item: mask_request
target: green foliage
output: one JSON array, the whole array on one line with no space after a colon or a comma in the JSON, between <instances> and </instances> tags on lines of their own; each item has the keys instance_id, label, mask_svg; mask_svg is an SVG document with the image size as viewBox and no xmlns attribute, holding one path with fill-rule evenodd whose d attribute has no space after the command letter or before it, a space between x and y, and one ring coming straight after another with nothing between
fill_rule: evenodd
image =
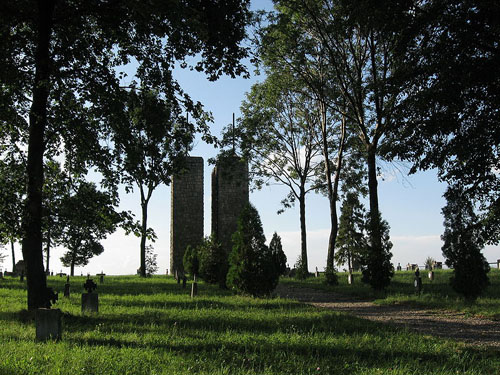
<instances>
[{"instance_id":1,"label":"green foliage","mask_svg":"<svg viewBox=\"0 0 500 375\"><path fill-rule=\"evenodd\" d=\"M347 264L349 270L355 269L355 265L360 265L361 255L366 246L367 240L366 236L365 213L364 207L359 201L359 197L357 193L351 191L347 192L341 208L341 213L338 234L336 242L336 250L334 258L338 266Z\"/></svg>"},{"instance_id":2,"label":"green foliage","mask_svg":"<svg viewBox=\"0 0 500 375\"><path fill-rule=\"evenodd\" d=\"M217 284L222 288L226 288L226 278L228 270L228 256L222 247L220 243L217 243L213 235L209 237L205 237L201 244L196 249L199 259L199 273L201 278L208 283L213 284Z\"/></svg>"},{"instance_id":3,"label":"green foliage","mask_svg":"<svg viewBox=\"0 0 500 375\"><path fill-rule=\"evenodd\" d=\"M303 280L309 277L311 275L310 274L307 268L302 260L302 256L301 258L300 254L294 266L295 270L295 278L300 279L298 280Z\"/></svg>"},{"instance_id":4,"label":"green foliage","mask_svg":"<svg viewBox=\"0 0 500 375\"><path fill-rule=\"evenodd\" d=\"M431 270L434 268L434 265L436 261L435 259L431 257L427 257L424 262L426 269Z\"/></svg>"},{"instance_id":5,"label":"green foliage","mask_svg":"<svg viewBox=\"0 0 500 375\"><path fill-rule=\"evenodd\" d=\"M399 125L393 129L393 153L412 163L412 172L436 168L440 179L451 185L461 184L465 195L479 208L477 228L491 245L500 242L500 202L498 195L500 160L499 154L500 138L500 112L497 107L500 100L500 70L492 68L497 65L499 51L497 42L500 38L500 15L498 3L494 1L469 0L465 1L444 0L423 2L419 12L410 11L413 17L402 30L408 32L402 39L410 42L407 48L397 50L401 53L400 60L405 62L397 72L400 80L394 83L405 88L405 95L401 95L395 120Z\"/></svg>"},{"instance_id":6,"label":"green foliage","mask_svg":"<svg viewBox=\"0 0 500 375\"><path fill-rule=\"evenodd\" d=\"M334 267L327 266L325 270L325 283L328 285L333 286L338 285L339 281L338 280L338 275Z\"/></svg>"},{"instance_id":7,"label":"green foliage","mask_svg":"<svg viewBox=\"0 0 500 375\"><path fill-rule=\"evenodd\" d=\"M390 261L392 257L392 255L390 251L393 245L390 240L389 231L390 228L387 222L380 217L380 237L382 241L382 247L379 249L374 249L372 245L368 243L365 250L362 254L361 261L363 267L362 272L362 281L370 285L373 289L381 291L389 285L391 279L394 274L394 270ZM370 216L368 216L367 225L369 232L373 230L370 224Z\"/></svg>"},{"instance_id":8,"label":"green foliage","mask_svg":"<svg viewBox=\"0 0 500 375\"><path fill-rule=\"evenodd\" d=\"M275 263L273 254L265 244L266 240L263 232L262 225L258 212L250 203L242 211L238 220L238 229L233 235L233 248L229 257L229 270L227 276L227 285L235 291L256 296L269 295L275 288L278 283L280 270Z\"/></svg>"},{"instance_id":9,"label":"green foliage","mask_svg":"<svg viewBox=\"0 0 500 375\"><path fill-rule=\"evenodd\" d=\"M146 247L146 252L145 256L146 260L145 264L146 266L146 274L149 278L150 277L156 273L158 273L157 272L159 268L157 264L157 256L158 255L153 252L153 247L154 246L150 245Z\"/></svg>"},{"instance_id":10,"label":"green foliage","mask_svg":"<svg viewBox=\"0 0 500 375\"><path fill-rule=\"evenodd\" d=\"M287 259L285 254L282 248L281 238L275 231L269 245L269 250L273 257L273 261L277 269L280 276L285 275L286 271L286 267Z\"/></svg>"},{"instance_id":11,"label":"green foliage","mask_svg":"<svg viewBox=\"0 0 500 375\"><path fill-rule=\"evenodd\" d=\"M61 259L62 264L71 268L71 275L74 275L74 266L87 265L91 258L100 254L105 250L100 243L109 234L115 231L116 227L122 221L122 216L114 210L117 203L108 193L97 190L95 184L83 181L77 181L74 194L68 194L62 199L59 211L59 220L61 224L62 231L60 239L60 243L68 249Z\"/></svg>"},{"instance_id":12,"label":"green foliage","mask_svg":"<svg viewBox=\"0 0 500 375\"><path fill-rule=\"evenodd\" d=\"M447 204L443 209L445 231L442 237L444 243L442 248L443 254L446 258L446 264L453 269L453 276L450 280L451 285L456 291L464 296L467 300L474 301L482 294L484 290L489 284L489 280L487 275L490 270L489 266L481 251L485 241L477 235L478 231L476 227L477 219L473 205L463 192L460 187L449 187L445 194L447 200Z\"/></svg>"},{"instance_id":13,"label":"green foliage","mask_svg":"<svg viewBox=\"0 0 500 375\"><path fill-rule=\"evenodd\" d=\"M198 250L200 250L196 247L193 247L189 244L186 248L183 258L183 265L185 272L186 272L192 276L199 275L200 264Z\"/></svg>"}]
</instances>

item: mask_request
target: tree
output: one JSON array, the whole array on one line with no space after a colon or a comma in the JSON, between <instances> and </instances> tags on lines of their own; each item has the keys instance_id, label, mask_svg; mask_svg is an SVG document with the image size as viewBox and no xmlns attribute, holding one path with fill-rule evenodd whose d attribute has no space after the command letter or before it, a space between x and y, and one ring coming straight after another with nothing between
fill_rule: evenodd
<instances>
[{"instance_id":1,"label":"tree","mask_svg":"<svg viewBox=\"0 0 500 375\"><path fill-rule=\"evenodd\" d=\"M171 176L180 172L183 160L191 146L196 129L206 132L205 117L200 104L194 105L188 99L181 103L174 88L170 97L162 98L159 93L145 89L133 90L126 94L127 99L124 119L119 124L115 124L113 138L119 162L119 171L121 175L121 181L126 183L127 192L133 190L134 185L139 187L142 218L139 233L141 240L140 244L141 276L146 277L146 242L148 238L154 240L154 233L147 227L148 205L153 192L161 183L168 185L171 180ZM195 127L182 114L185 107L198 122L199 126Z\"/></svg>"},{"instance_id":2,"label":"tree","mask_svg":"<svg viewBox=\"0 0 500 375\"><path fill-rule=\"evenodd\" d=\"M364 206L360 203L358 194L352 191L348 191L341 207L341 213L339 227L339 231L336 244L337 247L335 255L335 260L338 266L347 263L349 272L356 268L355 265L360 265L361 255L364 249L366 249L365 214Z\"/></svg>"},{"instance_id":3,"label":"tree","mask_svg":"<svg viewBox=\"0 0 500 375\"><path fill-rule=\"evenodd\" d=\"M386 267L382 264L385 260L382 238L385 234L380 221L377 180L377 157L380 153L379 147L389 130L397 125L393 120L397 98L401 95L401 90L392 84L392 74L400 62L395 55L395 48L401 48L401 32L394 27L404 21L405 12L399 12L399 8L407 5L396 2L384 2L380 5L361 2L346 2L335 0L312 1L308 0L282 0L277 3L293 14L294 18L305 34L318 45L317 50L320 51L330 72L327 78L334 81L329 85L337 88L338 96L335 101L343 120L353 124L357 130L357 134L366 155L370 209L369 234L371 241L370 251L374 252L371 261L381 263L372 265L379 270L373 273L385 280L387 276L380 274ZM379 286L385 284L381 279L378 283L374 278L374 284ZM393 14L400 16L395 22L390 19Z\"/></svg>"},{"instance_id":4,"label":"tree","mask_svg":"<svg viewBox=\"0 0 500 375\"><path fill-rule=\"evenodd\" d=\"M389 232L390 228L388 222L379 217L380 226L382 235L381 240L381 249L378 251L374 251L371 239L370 231L373 230L373 225L370 225L371 216L370 214L366 217L368 233L368 241L367 245L362 253L361 259L362 269L362 282L369 284L374 290L384 290L390 283L391 278L394 274L394 270L391 261L392 256L391 251L393 245L390 239Z\"/></svg>"},{"instance_id":5,"label":"tree","mask_svg":"<svg viewBox=\"0 0 500 375\"><path fill-rule=\"evenodd\" d=\"M277 269L280 276L285 275L287 266L286 267L287 262L287 258L282 248L281 238L275 231L269 245L269 250L273 257L273 261Z\"/></svg>"},{"instance_id":6,"label":"tree","mask_svg":"<svg viewBox=\"0 0 500 375\"><path fill-rule=\"evenodd\" d=\"M218 284L222 288L226 288L226 278L228 270L228 256L220 243L216 242L215 237L212 235L205 238L197 248L199 263L199 270L201 278L208 283L213 284Z\"/></svg>"},{"instance_id":7,"label":"tree","mask_svg":"<svg viewBox=\"0 0 500 375\"><path fill-rule=\"evenodd\" d=\"M71 180L61 168L60 164L52 160L47 160L45 164L45 183L43 189L43 194L42 239L45 246L44 250L46 255L45 272L49 275L50 267L50 252L52 247L58 245L64 230L63 226L64 222L60 220L60 211L62 207L62 201L69 193Z\"/></svg>"},{"instance_id":8,"label":"tree","mask_svg":"<svg viewBox=\"0 0 500 375\"><path fill-rule=\"evenodd\" d=\"M0 160L0 243L5 244L10 243L11 248L12 266L13 273L15 270L16 261L14 248L14 244L22 238L21 222L23 209L25 184L24 173L24 169L22 163L14 158L12 154L10 155L5 155L4 159Z\"/></svg>"},{"instance_id":9,"label":"tree","mask_svg":"<svg viewBox=\"0 0 500 375\"><path fill-rule=\"evenodd\" d=\"M406 62L397 72L398 82L406 94L399 99L397 117L400 126L392 130L394 156L413 162L412 172L437 168L439 179L460 190L477 208L478 219L476 224L487 244L498 244L500 237L500 198L499 194L500 176L498 172L500 168L499 146L500 142L500 113L498 104L500 100L500 73L497 68L500 51L497 41L500 37L500 8L497 2L470 0L457 1L446 0L422 2L415 10L404 35L408 40L409 47L400 51L400 59Z\"/></svg>"},{"instance_id":10,"label":"tree","mask_svg":"<svg viewBox=\"0 0 500 375\"><path fill-rule=\"evenodd\" d=\"M150 245L146 247L145 262L145 266L146 274L147 276L151 276L157 272L159 267L158 268L157 261L157 256L158 255L153 252L153 247L154 246Z\"/></svg>"},{"instance_id":11,"label":"tree","mask_svg":"<svg viewBox=\"0 0 500 375\"><path fill-rule=\"evenodd\" d=\"M298 201L300 210L301 248L302 266L307 269L306 194L316 188L312 183L312 177L316 175L319 164L318 157L321 151L318 145L319 132L317 126L314 106L308 98L300 93L300 89L292 87L295 83L292 76L274 73L269 71L265 82L254 85L246 100L242 105L242 112L243 116L236 129L227 129L225 136L225 144L231 143L237 137L243 157L250 162L250 170L255 185L259 188L271 180L286 186L289 190L287 197L281 201L284 208L292 207Z\"/></svg>"},{"instance_id":12,"label":"tree","mask_svg":"<svg viewBox=\"0 0 500 375\"><path fill-rule=\"evenodd\" d=\"M87 1L83 2L37 1L20 2L8 0L0 4L0 51L1 74L0 110L2 123L17 129L27 129L27 191L26 214L23 219L24 234L22 249L27 265L29 309L50 306L46 291L46 277L43 269L42 248L42 192L44 183L43 158L48 149L60 150L63 146L75 169L84 170L92 162L106 172L109 161L105 142L99 142L120 107L120 80L124 75L115 71L132 60L138 61L137 75L143 86L163 90L165 78L171 76L171 70L177 60L184 66L189 66L186 58L192 56L201 57L191 68L206 72L212 81L225 73L232 76L245 73L245 68L238 62L248 54L241 44L245 34L244 28L249 18L248 1L200 2L196 0L166 3L158 0L147 2L132 0L117 2Z\"/></svg>"},{"instance_id":13,"label":"tree","mask_svg":"<svg viewBox=\"0 0 500 375\"><path fill-rule=\"evenodd\" d=\"M256 209L249 203L241 213L238 222L238 229L233 235L233 248L229 257L229 270L227 276L227 285L236 291L256 296L268 295L271 291L275 289L279 279L279 271L274 262L272 254L269 249L265 244L265 239L260 218Z\"/></svg>"},{"instance_id":14,"label":"tree","mask_svg":"<svg viewBox=\"0 0 500 375\"><path fill-rule=\"evenodd\" d=\"M200 263L198 251L198 247L193 247L189 244L186 248L183 258L183 266L185 271L192 276L199 275Z\"/></svg>"},{"instance_id":15,"label":"tree","mask_svg":"<svg viewBox=\"0 0 500 375\"><path fill-rule=\"evenodd\" d=\"M324 190L329 200L331 230L328 244L327 267L331 273L335 273L333 258L338 227L337 212L336 208L346 135L346 126L345 107L334 100L338 96L337 87L331 77L331 73L322 47L309 31L303 28L302 16L295 6L288 7L286 2L276 2L277 13L269 13L266 26L260 29L257 43L259 56L262 60L267 75L271 72L275 75L293 78L292 90L299 90L299 94L304 102L309 103L309 108L314 108L311 120L315 122L316 132L319 136L318 144L323 155L323 167L324 175L323 180ZM297 264L307 266L307 259L302 254ZM337 152L336 159L332 162L330 154ZM299 274L308 275L307 269Z\"/></svg>"},{"instance_id":16,"label":"tree","mask_svg":"<svg viewBox=\"0 0 500 375\"><path fill-rule=\"evenodd\" d=\"M469 301L475 301L489 284L489 280L487 274L490 269L488 263L481 253L485 241L478 234L479 232L476 226L478 218L474 211L474 206L460 187L449 187L445 194L447 204L442 211L445 219L444 224L445 229L442 239L444 242L442 249L444 255L446 259L446 264L453 269L453 276L450 280L450 284L457 293L461 294Z\"/></svg>"},{"instance_id":17,"label":"tree","mask_svg":"<svg viewBox=\"0 0 500 375\"><path fill-rule=\"evenodd\" d=\"M117 203L110 194L97 190L95 184L83 181L79 181L74 188L74 193L69 194L62 199L61 204L59 218L63 229L61 234L60 243L68 249L61 260L64 266L70 267L71 276L74 276L74 270L75 266L87 265L90 259L95 256L100 255L104 250L103 246L99 242L107 237L106 236L114 231L122 219L121 215L114 210Z\"/></svg>"}]
</instances>

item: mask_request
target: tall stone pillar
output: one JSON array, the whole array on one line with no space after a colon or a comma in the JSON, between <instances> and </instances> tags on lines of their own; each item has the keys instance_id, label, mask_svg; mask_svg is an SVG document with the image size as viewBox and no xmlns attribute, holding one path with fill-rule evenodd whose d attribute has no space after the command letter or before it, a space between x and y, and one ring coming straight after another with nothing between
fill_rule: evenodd
<instances>
[{"instance_id":1,"label":"tall stone pillar","mask_svg":"<svg viewBox=\"0 0 500 375\"><path fill-rule=\"evenodd\" d=\"M183 258L185 250L188 245L195 247L200 244L203 239L204 231L203 182L203 157L188 157L186 163L187 171L179 176L174 176L171 185L171 227L170 250L170 266L171 274L175 275L175 271L183 272Z\"/></svg>"},{"instance_id":2,"label":"tall stone pillar","mask_svg":"<svg viewBox=\"0 0 500 375\"><path fill-rule=\"evenodd\" d=\"M232 235L237 229L237 223L240 213L249 200L248 165L237 156L225 158L217 164L212 173L212 233L228 254L232 248Z\"/></svg>"}]
</instances>

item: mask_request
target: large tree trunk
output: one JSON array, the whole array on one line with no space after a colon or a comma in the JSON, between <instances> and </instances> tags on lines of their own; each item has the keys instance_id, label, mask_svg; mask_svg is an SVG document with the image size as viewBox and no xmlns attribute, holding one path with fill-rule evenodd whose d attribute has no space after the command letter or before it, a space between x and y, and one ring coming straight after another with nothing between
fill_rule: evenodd
<instances>
[{"instance_id":1,"label":"large tree trunk","mask_svg":"<svg viewBox=\"0 0 500 375\"><path fill-rule=\"evenodd\" d=\"M143 199L141 203L142 213L141 233L140 254L140 260L141 264L140 268L141 272L140 277L146 277L146 249L147 219L147 215L148 201Z\"/></svg>"},{"instance_id":2,"label":"large tree trunk","mask_svg":"<svg viewBox=\"0 0 500 375\"><path fill-rule=\"evenodd\" d=\"M308 272L307 246L306 224L305 205L305 181L301 182L299 199L300 215L301 239L301 262L304 270L307 274Z\"/></svg>"},{"instance_id":3,"label":"large tree trunk","mask_svg":"<svg viewBox=\"0 0 500 375\"><path fill-rule=\"evenodd\" d=\"M341 138L338 151L335 177L332 185L330 162L329 164L329 158L326 123L326 105L323 104L322 109L322 132L323 152L325 163L325 170L327 182L328 195L330 208L330 213L331 229L329 238L327 258L327 268L334 270L334 258L337 234L338 234L338 220L336 206L340 176L340 172L342 167L342 162L345 139L345 119L342 120L341 129Z\"/></svg>"},{"instance_id":4,"label":"large tree trunk","mask_svg":"<svg viewBox=\"0 0 500 375\"><path fill-rule=\"evenodd\" d=\"M29 117L29 130L27 172L28 176L26 210L23 219L24 237L22 243L22 251L26 267L28 294L28 309L32 310L37 308L50 307L50 303L47 296L46 277L43 265L42 242L41 224L42 218L43 157L44 153L44 143L48 101L51 58L49 51L50 39L52 31L52 18L55 5L55 0L38 0L37 36L35 58L35 75L33 91L33 99Z\"/></svg>"},{"instance_id":5,"label":"large tree trunk","mask_svg":"<svg viewBox=\"0 0 500 375\"><path fill-rule=\"evenodd\" d=\"M15 273L15 267L16 263L15 258L14 241L12 240L10 241L11 245L12 259L12 264L13 264L12 268L12 272Z\"/></svg>"},{"instance_id":6,"label":"large tree trunk","mask_svg":"<svg viewBox=\"0 0 500 375\"><path fill-rule=\"evenodd\" d=\"M380 226L380 218L378 200L378 186L376 170L376 153L377 149L375 145L370 144L367 148L368 179L368 180L370 211L370 237L372 250L377 252L382 251L382 246Z\"/></svg>"}]
</instances>

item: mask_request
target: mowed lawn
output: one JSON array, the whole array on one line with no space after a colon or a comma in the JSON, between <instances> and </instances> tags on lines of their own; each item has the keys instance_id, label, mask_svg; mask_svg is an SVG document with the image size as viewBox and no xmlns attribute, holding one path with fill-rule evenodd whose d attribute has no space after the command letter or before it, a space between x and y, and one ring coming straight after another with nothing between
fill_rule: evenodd
<instances>
[{"instance_id":1,"label":"mowed lawn","mask_svg":"<svg viewBox=\"0 0 500 375\"><path fill-rule=\"evenodd\" d=\"M71 278L72 292L70 299L61 297L65 278L49 277L49 285L60 291L61 298L56 307L63 311L63 339L58 342L39 343L35 341L35 324L26 311L26 285L10 277L0 281L0 373L12 375L29 374L184 374L458 374L500 374L500 353L494 350L468 348L459 343L421 335L337 313L318 309L285 299L258 299L236 296L200 282L198 298L190 299L189 288L183 289L171 277L160 276L144 279L135 276L105 277L105 283L98 286L100 305L98 314L81 314L81 305L84 277Z\"/></svg>"}]
</instances>

